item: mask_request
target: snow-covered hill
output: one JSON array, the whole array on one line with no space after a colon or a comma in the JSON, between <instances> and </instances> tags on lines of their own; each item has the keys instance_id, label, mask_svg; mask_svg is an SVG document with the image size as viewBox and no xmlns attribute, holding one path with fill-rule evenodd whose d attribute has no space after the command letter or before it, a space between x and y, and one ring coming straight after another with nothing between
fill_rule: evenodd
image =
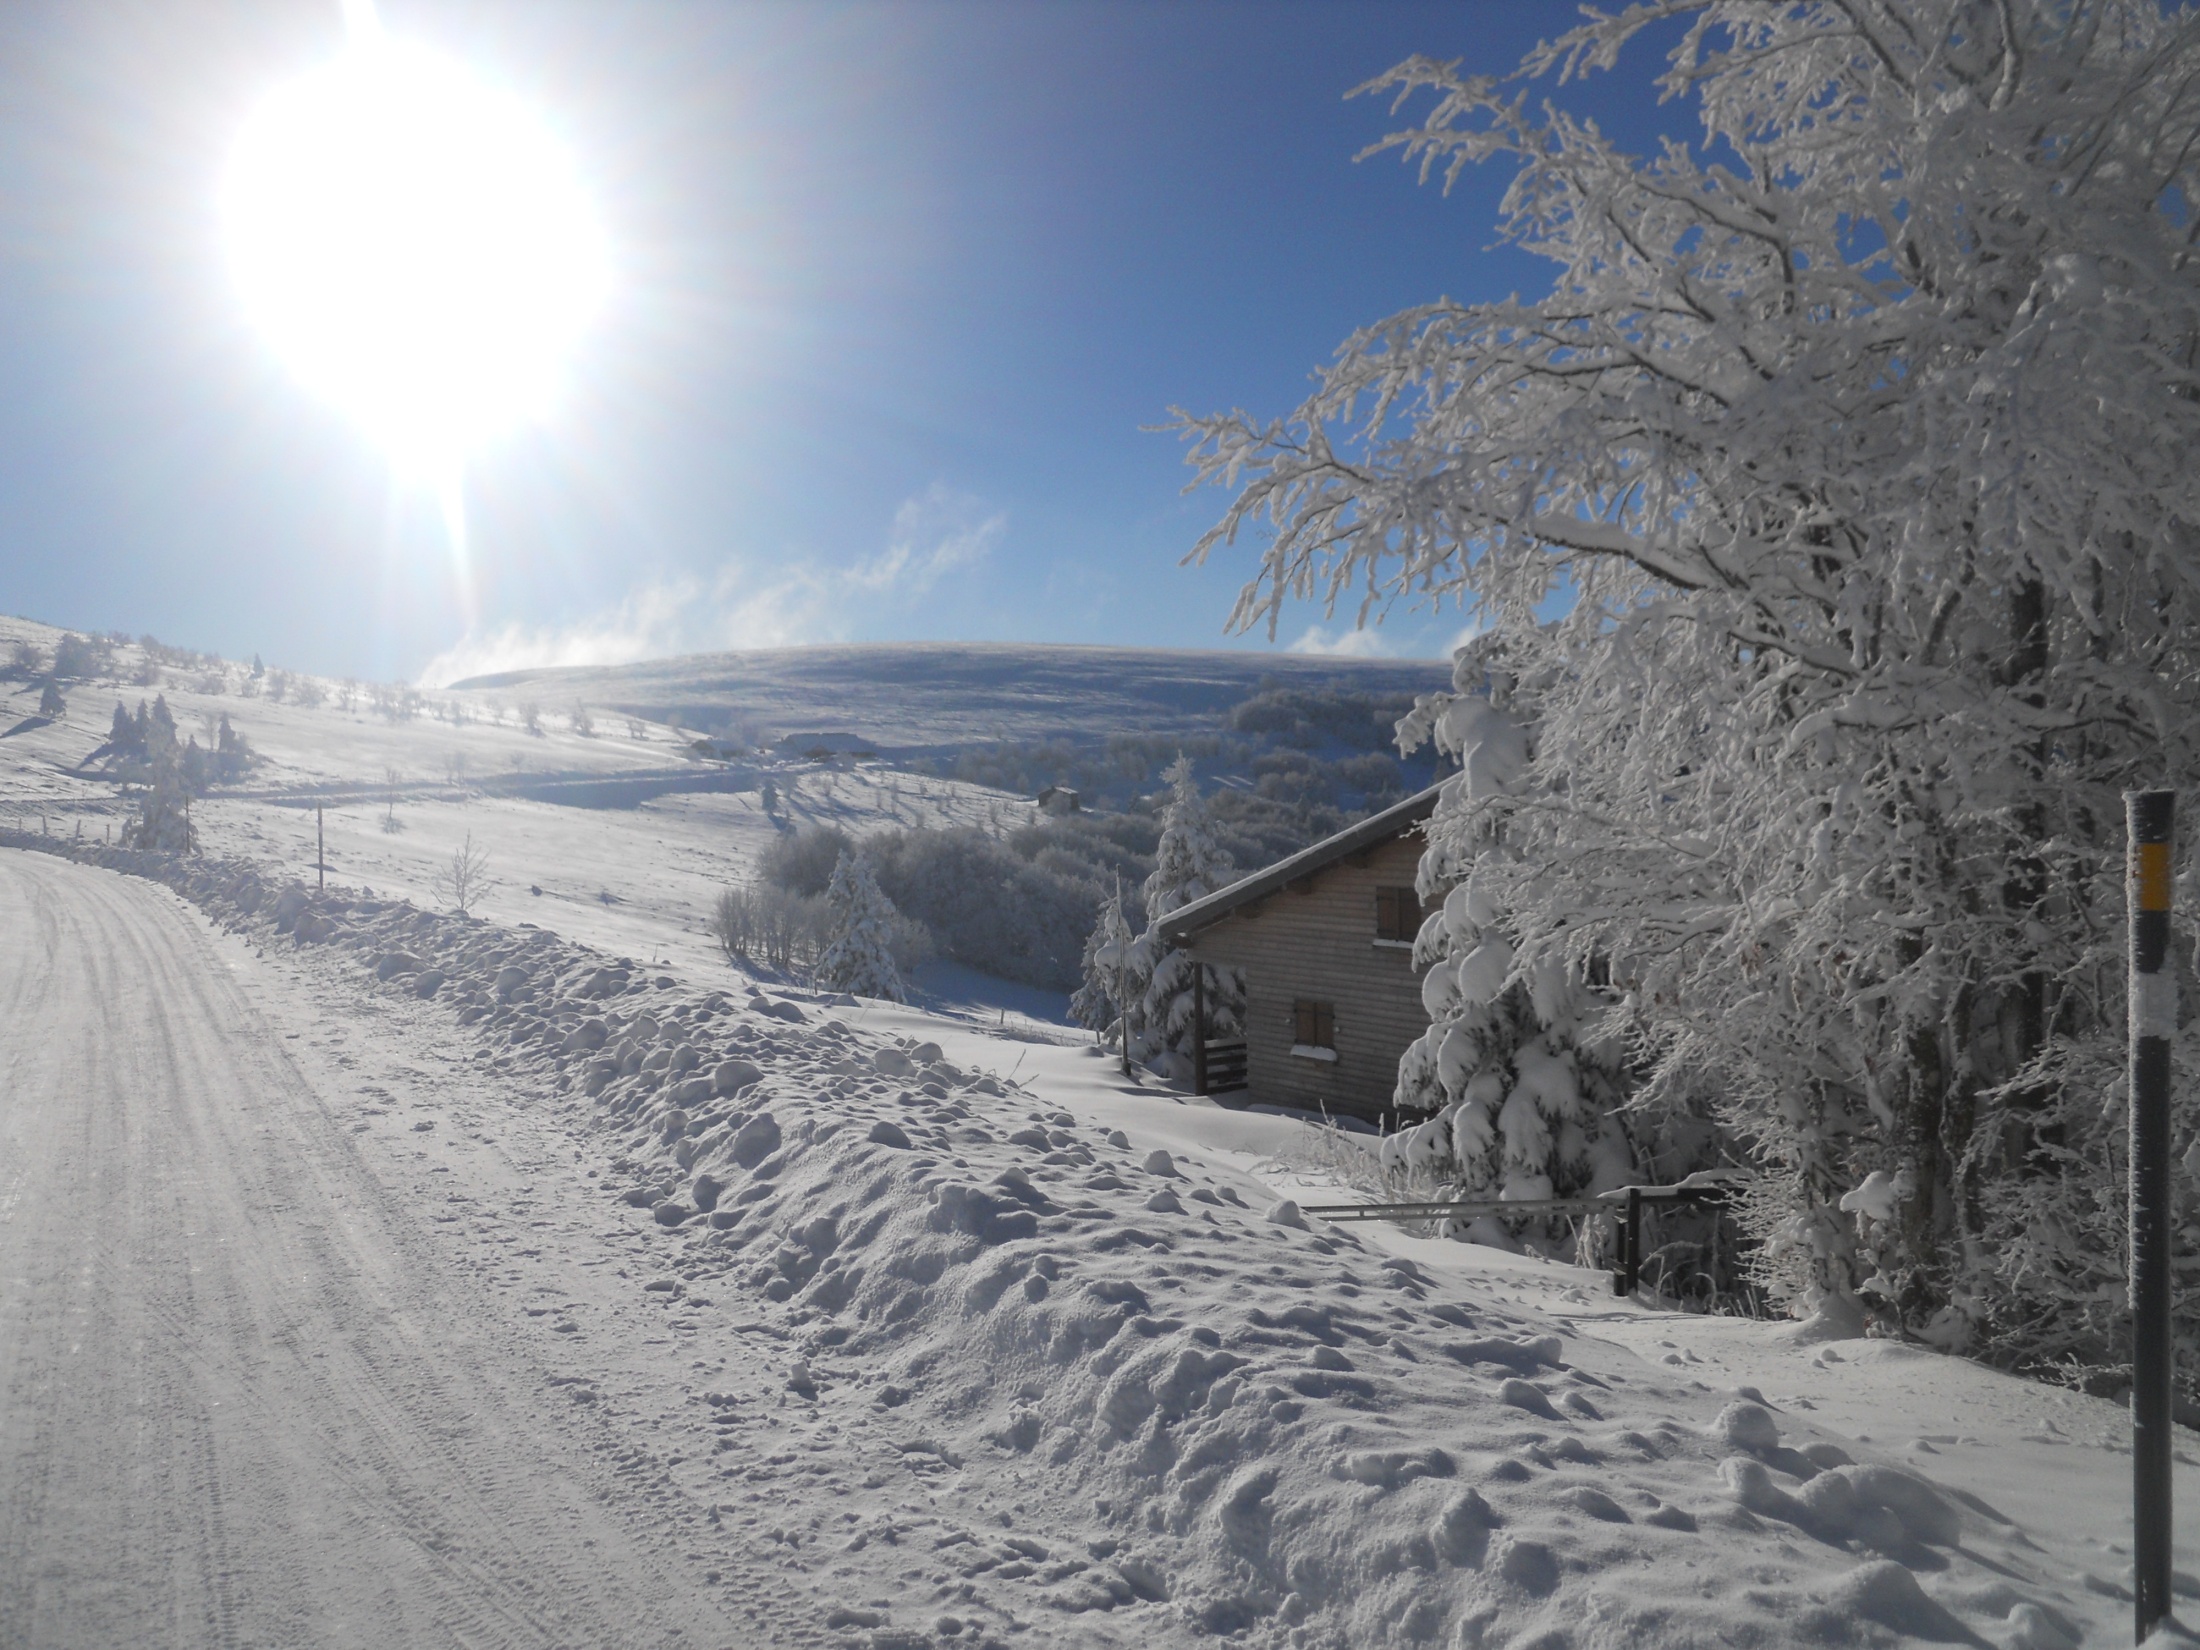
<instances>
[{"instance_id":1,"label":"snow-covered hill","mask_svg":"<svg viewBox=\"0 0 2200 1650\"><path fill-rule=\"evenodd\" d=\"M1188 734L1214 731L1221 713L1252 695L1264 681L1306 687L1347 685L1365 693L1422 693L1449 687L1448 663L1086 646L938 643L828 645L694 656L626 666L523 671L466 680L454 685L479 694L536 695L549 705L577 699L662 721L677 715L685 727L704 728L749 722L781 734L846 730L875 741L884 751L934 751L988 738L1102 741L1112 734Z\"/></svg>"}]
</instances>

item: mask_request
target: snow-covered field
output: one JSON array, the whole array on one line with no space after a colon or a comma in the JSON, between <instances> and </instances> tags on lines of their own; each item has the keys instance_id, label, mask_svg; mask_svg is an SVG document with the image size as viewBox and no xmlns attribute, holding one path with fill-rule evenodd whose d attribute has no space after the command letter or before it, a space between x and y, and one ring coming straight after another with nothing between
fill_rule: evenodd
<instances>
[{"instance_id":1,"label":"snow-covered field","mask_svg":"<svg viewBox=\"0 0 2200 1650\"><path fill-rule=\"evenodd\" d=\"M312 708L197 688L203 672L168 669L157 688L107 685L72 690L66 716L49 723L38 717L39 684L0 680L0 822L95 840L119 831L125 810L110 780L74 770L105 740L114 705L164 694L182 736L207 744L225 714L264 760L242 784L220 788L193 807L206 853L247 857L312 878L318 829L325 830L330 881L433 904L435 879L467 836L490 855L491 891L476 909L497 921L535 923L618 952L700 968L725 967L703 925L719 891L753 878L755 857L779 829L761 807L759 784L775 785L777 817L793 825L830 824L857 834L898 826L1020 822L1033 816L1030 798L866 764L838 766L769 756L730 768L693 762L678 729L594 709L596 733L575 734L566 716L578 695L435 694L433 704L464 706L467 721L449 721L426 709L393 721L361 700L347 711L331 696ZM539 799L593 780L669 786L740 785L742 790L667 790L633 807L593 807ZM942 967L937 984L944 1000L1016 1011L1033 1006L1032 993ZM62 631L0 616L0 658L21 638L50 655ZM539 732L521 726L520 707L540 700ZM139 650L124 646L117 663L134 670Z\"/></svg>"},{"instance_id":2,"label":"snow-covered field","mask_svg":"<svg viewBox=\"0 0 2200 1650\"><path fill-rule=\"evenodd\" d=\"M1670 1314L1612 1298L1604 1275L1371 1225L1325 1227L1296 1208L1348 1196L1321 1167L1341 1146L1286 1118L1220 1109L1121 1075L1073 1038L1035 1023L751 988L700 936L701 904L764 840L753 794L677 794L625 811L469 792L446 769L637 773L670 765L671 737L375 720L167 688L181 726L225 709L272 760L259 794L207 800L196 866L79 850L174 885L7 842L0 860L0 1645L1177 1645L1685 1646L1942 1642L2051 1647L2128 1641L2128 1427L2114 1407L1892 1342L1809 1343L1781 1325ZM63 772L97 742L112 698L86 694L65 720L0 739L0 823L96 842L115 813L101 786ZM804 779L791 805L865 819L1010 805L970 788L845 773ZM432 909L432 871L469 830L507 884L469 921ZM332 893L309 898L313 791L350 796L394 765L405 775L392 834L383 797L330 812Z\"/></svg>"}]
</instances>

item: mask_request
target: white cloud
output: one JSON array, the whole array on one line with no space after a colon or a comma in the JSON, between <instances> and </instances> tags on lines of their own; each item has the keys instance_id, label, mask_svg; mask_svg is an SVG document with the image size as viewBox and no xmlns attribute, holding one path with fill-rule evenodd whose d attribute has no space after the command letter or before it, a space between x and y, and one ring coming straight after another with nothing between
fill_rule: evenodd
<instances>
[{"instance_id":1,"label":"white cloud","mask_svg":"<svg viewBox=\"0 0 2200 1650\"><path fill-rule=\"evenodd\" d=\"M615 665L691 652L786 646L841 638L868 606L888 597L905 600L925 593L946 576L983 562L1006 532L1007 514L937 483L898 506L886 547L877 554L840 567L797 566L766 575L744 562L728 563L710 582L689 575L653 582L629 593L616 607L566 627L536 628L514 623L485 634L471 634L423 667L418 679L429 688L476 676L533 668Z\"/></svg>"},{"instance_id":2,"label":"white cloud","mask_svg":"<svg viewBox=\"0 0 2200 1650\"><path fill-rule=\"evenodd\" d=\"M922 494L903 501L897 509L888 548L877 557L856 564L850 578L862 589L898 589L914 595L929 590L943 574L977 564L988 556L1007 529L1006 512L991 510L975 496L957 493L936 482Z\"/></svg>"},{"instance_id":3,"label":"white cloud","mask_svg":"<svg viewBox=\"0 0 2200 1650\"><path fill-rule=\"evenodd\" d=\"M1371 628L1340 628L1334 635L1315 623L1288 645L1286 651L1299 654L1354 658L1394 657L1395 653L1379 630Z\"/></svg>"}]
</instances>

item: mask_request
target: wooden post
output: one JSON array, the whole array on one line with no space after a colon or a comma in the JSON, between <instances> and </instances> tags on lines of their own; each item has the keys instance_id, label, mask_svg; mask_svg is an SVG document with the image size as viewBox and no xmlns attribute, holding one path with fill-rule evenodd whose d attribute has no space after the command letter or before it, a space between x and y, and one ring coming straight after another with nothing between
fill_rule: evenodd
<instances>
[{"instance_id":1,"label":"wooden post","mask_svg":"<svg viewBox=\"0 0 2200 1650\"><path fill-rule=\"evenodd\" d=\"M325 894L325 829L324 806L317 803L316 808L317 832L317 851L316 858L317 880L317 891Z\"/></svg>"},{"instance_id":2,"label":"wooden post","mask_svg":"<svg viewBox=\"0 0 2200 1650\"><path fill-rule=\"evenodd\" d=\"M2175 976L2168 963L2172 898L2175 794L2169 791L2127 792L2129 964L2128 989L2129 1083L2129 1284L2133 1323L2132 1449L2133 1466L2135 1642L2144 1643L2172 1608L2172 1346L2170 1321L2172 1244L2170 1045L2177 1019Z\"/></svg>"},{"instance_id":3,"label":"wooden post","mask_svg":"<svg viewBox=\"0 0 2200 1650\"><path fill-rule=\"evenodd\" d=\"M1208 1093L1207 1046L1204 982L1205 966L1194 959L1193 1063L1194 1069L1194 1093L1204 1096Z\"/></svg>"}]
</instances>

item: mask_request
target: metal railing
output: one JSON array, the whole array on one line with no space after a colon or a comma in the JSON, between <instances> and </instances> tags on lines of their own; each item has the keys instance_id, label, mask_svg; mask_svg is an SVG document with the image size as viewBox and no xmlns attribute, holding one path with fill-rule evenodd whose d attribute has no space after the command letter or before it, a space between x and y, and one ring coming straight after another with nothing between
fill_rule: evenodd
<instances>
[{"instance_id":1,"label":"metal railing","mask_svg":"<svg viewBox=\"0 0 2200 1650\"><path fill-rule=\"evenodd\" d=\"M1735 1188L1730 1180L1701 1183L1617 1188L1594 1197L1510 1200L1494 1199L1302 1206L1302 1213L1334 1222L1362 1220L1470 1220L1493 1216L1608 1213L1613 1219L1614 1256L1613 1285L1615 1295L1631 1296L1640 1285L1643 1259L1641 1216L1645 1204L1713 1204L1723 1202Z\"/></svg>"},{"instance_id":2,"label":"metal railing","mask_svg":"<svg viewBox=\"0 0 2200 1650\"><path fill-rule=\"evenodd\" d=\"M1200 1043L1195 1044L1194 1092L1204 1095L1243 1089L1248 1086L1248 1050L1245 1040Z\"/></svg>"}]
</instances>

